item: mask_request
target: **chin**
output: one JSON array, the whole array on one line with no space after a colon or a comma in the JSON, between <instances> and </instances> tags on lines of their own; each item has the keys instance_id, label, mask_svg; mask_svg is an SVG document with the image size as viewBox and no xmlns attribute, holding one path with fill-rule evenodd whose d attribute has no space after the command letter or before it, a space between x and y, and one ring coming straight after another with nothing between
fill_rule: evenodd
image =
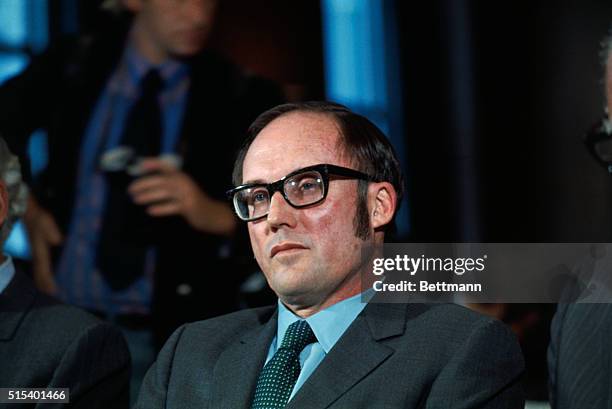
<instances>
[{"instance_id":1,"label":"chin","mask_svg":"<svg viewBox=\"0 0 612 409\"><path fill-rule=\"evenodd\" d=\"M182 45L178 47L175 47L172 53L175 58L189 58L194 56L201 52L204 46L198 45Z\"/></svg>"},{"instance_id":2,"label":"chin","mask_svg":"<svg viewBox=\"0 0 612 409\"><path fill-rule=\"evenodd\" d=\"M312 294L301 292L287 292L283 293L277 292L277 295L284 304L289 307L302 307L307 306L311 304Z\"/></svg>"},{"instance_id":3,"label":"chin","mask_svg":"<svg viewBox=\"0 0 612 409\"><path fill-rule=\"evenodd\" d=\"M275 285L272 287L275 293L282 299L288 299L301 298L308 295L312 293L313 288L305 286L303 282L294 282L296 281L288 282L283 280L282 282L277 281Z\"/></svg>"}]
</instances>

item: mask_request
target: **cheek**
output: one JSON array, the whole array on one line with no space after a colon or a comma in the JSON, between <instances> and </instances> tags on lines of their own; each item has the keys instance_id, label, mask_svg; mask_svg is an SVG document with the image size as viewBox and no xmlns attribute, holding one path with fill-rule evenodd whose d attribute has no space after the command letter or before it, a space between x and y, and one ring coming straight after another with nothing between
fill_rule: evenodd
<instances>
[{"instance_id":1,"label":"cheek","mask_svg":"<svg viewBox=\"0 0 612 409\"><path fill-rule=\"evenodd\" d=\"M264 236L261 231L261 225L256 225L249 223L248 227L248 231L253 252L259 263L264 259L260 256L263 252L264 240L259 238Z\"/></svg>"},{"instance_id":2,"label":"cheek","mask_svg":"<svg viewBox=\"0 0 612 409\"><path fill-rule=\"evenodd\" d=\"M355 237L353 225L355 210L355 206L348 206L338 200L321 209L313 208L304 223L307 231L312 232L312 238L314 242L321 250L324 255L328 257L332 255L354 250L354 243Z\"/></svg>"}]
</instances>

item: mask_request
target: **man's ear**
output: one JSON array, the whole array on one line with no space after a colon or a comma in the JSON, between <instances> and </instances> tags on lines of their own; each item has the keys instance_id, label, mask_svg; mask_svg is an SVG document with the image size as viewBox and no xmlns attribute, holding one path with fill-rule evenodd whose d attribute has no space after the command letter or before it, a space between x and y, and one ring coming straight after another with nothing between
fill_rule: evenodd
<instances>
[{"instance_id":1,"label":"man's ear","mask_svg":"<svg viewBox=\"0 0 612 409\"><path fill-rule=\"evenodd\" d=\"M5 222L8 215L8 192L6 188L6 186L4 182L0 180L0 226L2 226Z\"/></svg>"},{"instance_id":2,"label":"man's ear","mask_svg":"<svg viewBox=\"0 0 612 409\"><path fill-rule=\"evenodd\" d=\"M371 224L373 229L377 229L390 223L394 216L397 205L397 194L392 184L387 182L377 182L375 183L370 183L368 187L368 200Z\"/></svg>"}]
</instances>

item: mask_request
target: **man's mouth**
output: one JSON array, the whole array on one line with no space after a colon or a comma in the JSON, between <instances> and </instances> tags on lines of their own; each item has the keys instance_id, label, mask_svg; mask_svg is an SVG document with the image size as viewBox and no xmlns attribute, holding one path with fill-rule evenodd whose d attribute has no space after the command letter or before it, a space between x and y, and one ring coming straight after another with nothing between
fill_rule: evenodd
<instances>
[{"instance_id":1,"label":"man's mouth","mask_svg":"<svg viewBox=\"0 0 612 409\"><path fill-rule=\"evenodd\" d=\"M286 243L281 243L276 245L272 247L270 253L270 257L272 258L276 255L282 252L288 252L294 250L302 250L307 248L303 245L299 243L288 242Z\"/></svg>"}]
</instances>

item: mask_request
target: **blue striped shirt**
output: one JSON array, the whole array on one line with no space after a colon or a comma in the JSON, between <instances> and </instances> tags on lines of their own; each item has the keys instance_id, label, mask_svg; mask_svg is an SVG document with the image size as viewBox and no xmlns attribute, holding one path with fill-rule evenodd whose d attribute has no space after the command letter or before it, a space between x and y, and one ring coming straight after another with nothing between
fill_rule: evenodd
<instances>
[{"instance_id":1,"label":"blue striped shirt","mask_svg":"<svg viewBox=\"0 0 612 409\"><path fill-rule=\"evenodd\" d=\"M60 291L59 297L65 302L89 309L105 312L111 315L127 313L150 313L153 288L153 276L155 253L153 249L148 252L144 275L127 289L114 292L106 283L95 265L97 244L102 224L107 191L105 176L98 169L100 153L119 145L121 137L129 110L138 98L140 80L152 68L157 68L164 81L164 87L159 96L163 127L162 132L161 153L176 152L190 83L188 66L177 61L170 61L155 67L139 54L133 46L128 45L115 71L109 79L94 108L84 135L80 153L74 209L63 252L58 265L56 277Z\"/></svg>"}]
</instances>

